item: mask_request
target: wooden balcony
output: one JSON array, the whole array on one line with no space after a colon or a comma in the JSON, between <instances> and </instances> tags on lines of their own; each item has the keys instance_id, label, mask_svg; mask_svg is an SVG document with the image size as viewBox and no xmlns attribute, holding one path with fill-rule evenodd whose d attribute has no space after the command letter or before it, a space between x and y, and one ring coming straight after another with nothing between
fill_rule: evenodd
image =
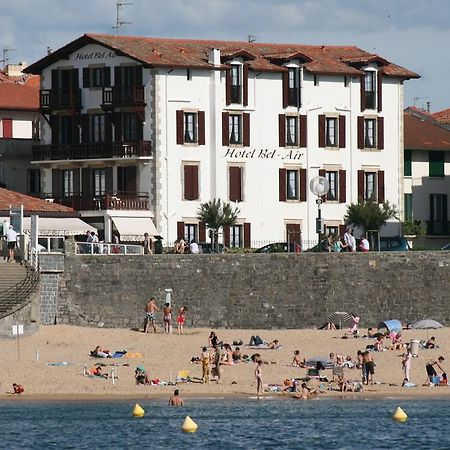
<instances>
[{"instance_id":1,"label":"wooden balcony","mask_svg":"<svg viewBox=\"0 0 450 450\"><path fill-rule=\"evenodd\" d=\"M105 108L110 108L128 106L145 106L144 86L114 86L112 87L104 87L102 94L102 106Z\"/></svg>"},{"instance_id":2,"label":"wooden balcony","mask_svg":"<svg viewBox=\"0 0 450 450\"><path fill-rule=\"evenodd\" d=\"M81 89L51 89L49 90L40 90L40 106L41 110L45 111L56 110L66 110L81 109Z\"/></svg>"},{"instance_id":3,"label":"wooden balcony","mask_svg":"<svg viewBox=\"0 0 450 450\"><path fill-rule=\"evenodd\" d=\"M118 192L114 194L96 195L80 195L64 196L60 197L49 194L45 194L43 198L51 199L55 202L72 208L78 211L105 210L149 210L149 197L148 193L134 192Z\"/></svg>"},{"instance_id":4,"label":"wooden balcony","mask_svg":"<svg viewBox=\"0 0 450 450\"><path fill-rule=\"evenodd\" d=\"M101 143L95 144L91 143L83 144L66 144L36 145L32 147L33 161L71 160L107 159L116 158L131 158L148 157L152 156L151 141L134 141L132 142L110 143Z\"/></svg>"}]
</instances>

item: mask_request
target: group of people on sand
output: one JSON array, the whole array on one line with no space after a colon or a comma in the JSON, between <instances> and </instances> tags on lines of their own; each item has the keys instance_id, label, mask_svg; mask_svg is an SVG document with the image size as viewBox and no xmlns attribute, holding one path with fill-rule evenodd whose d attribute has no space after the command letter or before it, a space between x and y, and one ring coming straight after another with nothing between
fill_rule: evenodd
<instances>
[{"instance_id":1,"label":"group of people on sand","mask_svg":"<svg viewBox=\"0 0 450 450\"><path fill-rule=\"evenodd\" d=\"M159 308L154 297L151 297L146 304L144 309L145 313L143 332L148 333L151 326L154 333L157 333L156 322L156 314ZM170 303L166 302L163 308L163 321L164 333L170 334L172 331L172 319L173 309ZM177 331L179 335L184 334L184 326L186 322L186 314L189 308L185 305L179 308L177 318L176 316Z\"/></svg>"}]
</instances>

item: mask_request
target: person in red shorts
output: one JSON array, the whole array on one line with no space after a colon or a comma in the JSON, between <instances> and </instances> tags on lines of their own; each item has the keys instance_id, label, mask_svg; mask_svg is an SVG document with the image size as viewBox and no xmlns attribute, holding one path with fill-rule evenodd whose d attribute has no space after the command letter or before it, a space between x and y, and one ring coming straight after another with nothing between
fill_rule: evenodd
<instances>
[{"instance_id":1,"label":"person in red shorts","mask_svg":"<svg viewBox=\"0 0 450 450\"><path fill-rule=\"evenodd\" d=\"M20 395L21 394L25 391L24 390L23 386L15 383L13 385L14 394Z\"/></svg>"},{"instance_id":2,"label":"person in red shorts","mask_svg":"<svg viewBox=\"0 0 450 450\"><path fill-rule=\"evenodd\" d=\"M183 328L186 320L186 316L187 306L182 306L179 310L179 311L176 321L177 319L177 325L178 333L179 335L183 334Z\"/></svg>"}]
</instances>

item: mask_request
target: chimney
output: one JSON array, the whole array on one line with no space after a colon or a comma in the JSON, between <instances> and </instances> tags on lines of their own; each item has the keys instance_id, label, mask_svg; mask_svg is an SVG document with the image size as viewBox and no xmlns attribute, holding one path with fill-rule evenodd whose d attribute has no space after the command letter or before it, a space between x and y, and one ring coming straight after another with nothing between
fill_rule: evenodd
<instances>
[{"instance_id":1,"label":"chimney","mask_svg":"<svg viewBox=\"0 0 450 450\"><path fill-rule=\"evenodd\" d=\"M21 76L22 74L23 68L24 70L27 66L28 65L24 62L20 62L19 64L8 64L6 67L5 71L8 76Z\"/></svg>"},{"instance_id":2,"label":"chimney","mask_svg":"<svg viewBox=\"0 0 450 450\"><path fill-rule=\"evenodd\" d=\"M219 67L221 64L221 60L220 49L213 48L209 50L208 62L211 64L215 67Z\"/></svg>"}]
</instances>

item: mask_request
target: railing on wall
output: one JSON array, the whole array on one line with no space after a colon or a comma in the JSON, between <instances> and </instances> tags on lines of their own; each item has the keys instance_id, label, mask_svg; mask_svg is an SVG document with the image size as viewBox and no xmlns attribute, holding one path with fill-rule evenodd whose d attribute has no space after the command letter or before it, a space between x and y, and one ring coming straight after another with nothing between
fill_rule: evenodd
<instances>
[{"instance_id":1,"label":"railing on wall","mask_svg":"<svg viewBox=\"0 0 450 450\"><path fill-rule=\"evenodd\" d=\"M142 245L114 244L101 243L83 242L77 242L75 246L75 254L80 255L140 255L144 254Z\"/></svg>"}]
</instances>

